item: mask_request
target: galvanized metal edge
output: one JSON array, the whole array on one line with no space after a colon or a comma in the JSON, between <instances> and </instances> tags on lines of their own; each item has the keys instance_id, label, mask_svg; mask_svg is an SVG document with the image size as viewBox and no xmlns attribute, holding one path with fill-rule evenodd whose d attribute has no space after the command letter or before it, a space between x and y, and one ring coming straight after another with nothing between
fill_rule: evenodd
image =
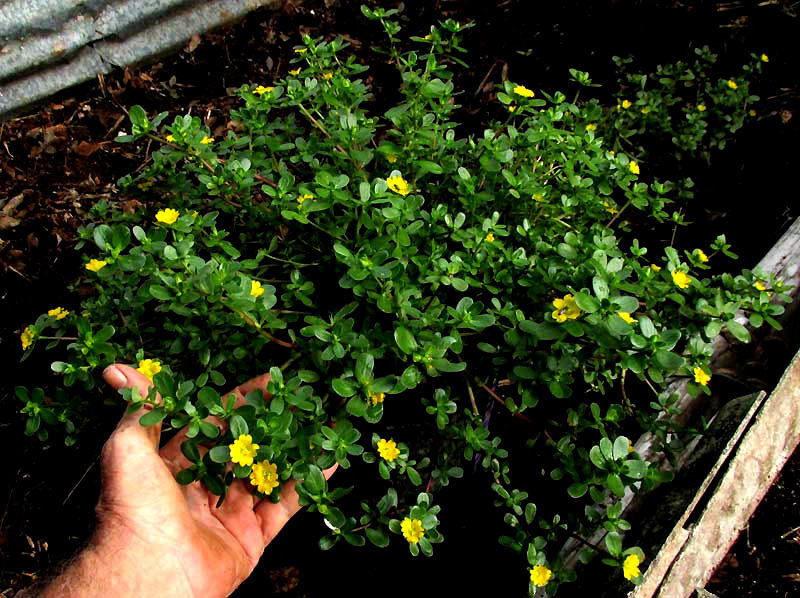
<instances>
[{"instance_id":1,"label":"galvanized metal edge","mask_svg":"<svg viewBox=\"0 0 800 598\"><path fill-rule=\"evenodd\" d=\"M5 43L0 52L0 79L9 79L0 86L0 119L4 119L27 107L64 89L91 79L116 67L125 67L152 59L183 45L195 34L201 34L221 25L238 20L256 8L277 4L279 0L216 0L187 4L185 0L135 0L109 5L105 3L55 0L33 0L27 2L15 1L0 4L0 38L24 31L37 34ZM97 14L86 14L87 7L95 10ZM14 24L14 16L19 16L19 23ZM84 13L75 14L79 7Z\"/></svg>"}]
</instances>

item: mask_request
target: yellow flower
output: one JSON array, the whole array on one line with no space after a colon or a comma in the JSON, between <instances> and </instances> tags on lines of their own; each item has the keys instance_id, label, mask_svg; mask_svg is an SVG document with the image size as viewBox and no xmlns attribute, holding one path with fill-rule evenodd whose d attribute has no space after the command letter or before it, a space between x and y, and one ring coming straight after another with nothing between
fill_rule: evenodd
<instances>
[{"instance_id":1,"label":"yellow flower","mask_svg":"<svg viewBox=\"0 0 800 598\"><path fill-rule=\"evenodd\" d=\"M294 52L298 54L303 54L307 52L307 48L297 48L293 50L295 51Z\"/></svg>"},{"instance_id":2,"label":"yellow flower","mask_svg":"<svg viewBox=\"0 0 800 598\"><path fill-rule=\"evenodd\" d=\"M155 360L147 359L142 359L138 365L137 370L145 376L152 382L155 375L162 370L160 362Z\"/></svg>"},{"instance_id":3,"label":"yellow flower","mask_svg":"<svg viewBox=\"0 0 800 598\"><path fill-rule=\"evenodd\" d=\"M710 375L707 374L703 368L699 367L695 367L693 370L694 378L695 382L696 382L703 386L707 386L707 385L710 380Z\"/></svg>"},{"instance_id":4,"label":"yellow flower","mask_svg":"<svg viewBox=\"0 0 800 598\"><path fill-rule=\"evenodd\" d=\"M507 110L512 113L516 111L517 107L517 106L512 104L507 106Z\"/></svg>"},{"instance_id":5,"label":"yellow flower","mask_svg":"<svg viewBox=\"0 0 800 598\"><path fill-rule=\"evenodd\" d=\"M332 79L333 75L333 73L329 72L325 72L327 73L323 73L322 77L324 80L328 80Z\"/></svg>"},{"instance_id":6,"label":"yellow flower","mask_svg":"<svg viewBox=\"0 0 800 598\"><path fill-rule=\"evenodd\" d=\"M172 134L168 134L165 139L166 139L166 141L171 143L175 141L175 139L173 135Z\"/></svg>"},{"instance_id":7,"label":"yellow flower","mask_svg":"<svg viewBox=\"0 0 800 598\"><path fill-rule=\"evenodd\" d=\"M585 126L587 131L596 131L597 129L597 125L594 123L590 123Z\"/></svg>"},{"instance_id":8,"label":"yellow flower","mask_svg":"<svg viewBox=\"0 0 800 598\"><path fill-rule=\"evenodd\" d=\"M397 155L393 154L394 153L390 153L388 154L387 154L386 158L389 163L396 163L398 159Z\"/></svg>"},{"instance_id":9,"label":"yellow flower","mask_svg":"<svg viewBox=\"0 0 800 598\"><path fill-rule=\"evenodd\" d=\"M257 298L263 295L265 291L260 282L256 281L251 281L251 284L249 293L252 297Z\"/></svg>"},{"instance_id":10,"label":"yellow flower","mask_svg":"<svg viewBox=\"0 0 800 598\"><path fill-rule=\"evenodd\" d=\"M403 196L408 195L409 191L409 187L407 182L400 176L392 176L385 180L390 190Z\"/></svg>"},{"instance_id":11,"label":"yellow flower","mask_svg":"<svg viewBox=\"0 0 800 598\"><path fill-rule=\"evenodd\" d=\"M31 326L27 326L23 331L20 336L20 338L23 350L27 350L31 345L35 337L35 329Z\"/></svg>"},{"instance_id":12,"label":"yellow flower","mask_svg":"<svg viewBox=\"0 0 800 598\"><path fill-rule=\"evenodd\" d=\"M562 323L569 319L575 319L579 317L582 310L578 307L572 294L567 294L562 298L555 299L552 303L556 309L552 312L552 317L557 322Z\"/></svg>"},{"instance_id":13,"label":"yellow flower","mask_svg":"<svg viewBox=\"0 0 800 598\"><path fill-rule=\"evenodd\" d=\"M208 136L204 136L200 143L206 145L211 144L215 141L214 140L213 138Z\"/></svg>"},{"instance_id":14,"label":"yellow flower","mask_svg":"<svg viewBox=\"0 0 800 598\"><path fill-rule=\"evenodd\" d=\"M86 269L93 272L97 272L108 264L105 260L91 259L85 266Z\"/></svg>"},{"instance_id":15,"label":"yellow flower","mask_svg":"<svg viewBox=\"0 0 800 598\"><path fill-rule=\"evenodd\" d=\"M606 210L608 212L612 214L617 214L618 210L615 206L611 205L609 201L608 200L604 200L602 204L602 205Z\"/></svg>"},{"instance_id":16,"label":"yellow flower","mask_svg":"<svg viewBox=\"0 0 800 598\"><path fill-rule=\"evenodd\" d=\"M701 250L700 249L696 249L694 253L702 263L705 263L709 261L709 259L707 255Z\"/></svg>"},{"instance_id":17,"label":"yellow flower","mask_svg":"<svg viewBox=\"0 0 800 598\"><path fill-rule=\"evenodd\" d=\"M662 269L660 266L653 264L651 264L650 267L654 272L657 272L661 270Z\"/></svg>"},{"instance_id":18,"label":"yellow flower","mask_svg":"<svg viewBox=\"0 0 800 598\"><path fill-rule=\"evenodd\" d=\"M409 543L418 543L420 539L424 536L424 530L421 519L412 519L406 516L401 523L401 530L404 537Z\"/></svg>"},{"instance_id":19,"label":"yellow flower","mask_svg":"<svg viewBox=\"0 0 800 598\"><path fill-rule=\"evenodd\" d=\"M641 109L641 113L643 114L647 114L651 112L651 107L647 106L646 106Z\"/></svg>"},{"instance_id":20,"label":"yellow flower","mask_svg":"<svg viewBox=\"0 0 800 598\"><path fill-rule=\"evenodd\" d=\"M766 54L762 54L760 57L761 61L766 63L769 62L769 58Z\"/></svg>"},{"instance_id":21,"label":"yellow flower","mask_svg":"<svg viewBox=\"0 0 800 598\"><path fill-rule=\"evenodd\" d=\"M231 462L244 466L248 466L253 464L259 445L252 442L252 436L248 434L242 434L229 446Z\"/></svg>"},{"instance_id":22,"label":"yellow flower","mask_svg":"<svg viewBox=\"0 0 800 598\"><path fill-rule=\"evenodd\" d=\"M374 392L370 391L368 394L368 402L372 407L380 403L383 403L386 395L382 392Z\"/></svg>"},{"instance_id":23,"label":"yellow flower","mask_svg":"<svg viewBox=\"0 0 800 598\"><path fill-rule=\"evenodd\" d=\"M170 208L166 208L168 209L159 210L156 215L156 221L166 224L173 224L178 218L180 214L177 210Z\"/></svg>"},{"instance_id":24,"label":"yellow flower","mask_svg":"<svg viewBox=\"0 0 800 598\"><path fill-rule=\"evenodd\" d=\"M277 472L277 466L267 460L265 460L253 465L250 477L250 481L251 485L256 486L258 491L268 496L279 484Z\"/></svg>"},{"instance_id":25,"label":"yellow flower","mask_svg":"<svg viewBox=\"0 0 800 598\"><path fill-rule=\"evenodd\" d=\"M268 93L269 93L275 88L273 87L268 87L260 85L258 85L253 91L252 93L256 95L262 95Z\"/></svg>"},{"instance_id":26,"label":"yellow flower","mask_svg":"<svg viewBox=\"0 0 800 598\"><path fill-rule=\"evenodd\" d=\"M766 291L767 287L764 285L762 281L756 281L754 284L755 288L759 291Z\"/></svg>"},{"instance_id":27,"label":"yellow flower","mask_svg":"<svg viewBox=\"0 0 800 598\"><path fill-rule=\"evenodd\" d=\"M309 200L314 199L314 195L310 194L303 194L299 196L298 195L297 200L298 204L301 205L307 200Z\"/></svg>"},{"instance_id":28,"label":"yellow flower","mask_svg":"<svg viewBox=\"0 0 800 598\"><path fill-rule=\"evenodd\" d=\"M517 85L513 90L514 93L523 97L529 98L534 96L534 92L521 85Z\"/></svg>"},{"instance_id":29,"label":"yellow flower","mask_svg":"<svg viewBox=\"0 0 800 598\"><path fill-rule=\"evenodd\" d=\"M756 116L757 112L753 109L752 109L748 112L749 116L753 117Z\"/></svg>"},{"instance_id":30,"label":"yellow flower","mask_svg":"<svg viewBox=\"0 0 800 598\"><path fill-rule=\"evenodd\" d=\"M632 104L632 102L626 99L621 103L621 107L624 109L629 109Z\"/></svg>"},{"instance_id":31,"label":"yellow flower","mask_svg":"<svg viewBox=\"0 0 800 598\"><path fill-rule=\"evenodd\" d=\"M630 554L625 559L623 565L623 574L626 579L630 580L641 575L639 568L641 562L639 558L636 554Z\"/></svg>"},{"instance_id":32,"label":"yellow flower","mask_svg":"<svg viewBox=\"0 0 800 598\"><path fill-rule=\"evenodd\" d=\"M634 324L636 321L630 314L629 312L619 311L618 310L617 315L628 324Z\"/></svg>"},{"instance_id":33,"label":"yellow flower","mask_svg":"<svg viewBox=\"0 0 800 598\"><path fill-rule=\"evenodd\" d=\"M491 232L487 234L484 240L488 243L491 243L495 241L495 236Z\"/></svg>"},{"instance_id":34,"label":"yellow flower","mask_svg":"<svg viewBox=\"0 0 800 598\"><path fill-rule=\"evenodd\" d=\"M671 272L673 283L677 286L682 289L688 288L692 280L687 274L679 270L675 270Z\"/></svg>"},{"instance_id":35,"label":"yellow flower","mask_svg":"<svg viewBox=\"0 0 800 598\"><path fill-rule=\"evenodd\" d=\"M702 112L706 111L707 107L703 104L698 104L697 106L697 110L700 112Z\"/></svg>"},{"instance_id":36,"label":"yellow flower","mask_svg":"<svg viewBox=\"0 0 800 598\"><path fill-rule=\"evenodd\" d=\"M534 586L543 587L547 585L552 575L552 571L547 566L539 564L534 566L530 571L530 581Z\"/></svg>"},{"instance_id":37,"label":"yellow flower","mask_svg":"<svg viewBox=\"0 0 800 598\"><path fill-rule=\"evenodd\" d=\"M735 90L738 88L738 84L733 80L728 80L727 82L727 86L731 89Z\"/></svg>"},{"instance_id":38,"label":"yellow flower","mask_svg":"<svg viewBox=\"0 0 800 598\"><path fill-rule=\"evenodd\" d=\"M70 312L61 307L57 307L57 308L49 310L47 313L48 316L54 317L58 320L64 319Z\"/></svg>"},{"instance_id":39,"label":"yellow flower","mask_svg":"<svg viewBox=\"0 0 800 598\"><path fill-rule=\"evenodd\" d=\"M401 454L394 440L390 440L380 439L377 444L377 447L380 457L389 462L393 461Z\"/></svg>"},{"instance_id":40,"label":"yellow flower","mask_svg":"<svg viewBox=\"0 0 800 598\"><path fill-rule=\"evenodd\" d=\"M290 75L294 76L298 75L301 71L301 68L298 68L290 70L288 72Z\"/></svg>"},{"instance_id":41,"label":"yellow flower","mask_svg":"<svg viewBox=\"0 0 800 598\"><path fill-rule=\"evenodd\" d=\"M539 193L536 193L532 195L532 199L537 202L542 202L544 198L543 194Z\"/></svg>"},{"instance_id":42,"label":"yellow flower","mask_svg":"<svg viewBox=\"0 0 800 598\"><path fill-rule=\"evenodd\" d=\"M634 161L633 160L629 162L628 167L631 173L637 175L640 173L640 168L638 164Z\"/></svg>"}]
</instances>

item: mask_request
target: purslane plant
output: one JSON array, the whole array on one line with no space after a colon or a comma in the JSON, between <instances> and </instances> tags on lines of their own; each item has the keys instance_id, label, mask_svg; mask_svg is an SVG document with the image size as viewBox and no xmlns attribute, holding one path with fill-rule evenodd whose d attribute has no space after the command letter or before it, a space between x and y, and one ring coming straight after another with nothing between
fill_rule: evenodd
<instances>
[{"instance_id":1,"label":"purslane plant","mask_svg":"<svg viewBox=\"0 0 800 598\"><path fill-rule=\"evenodd\" d=\"M777 325L785 290L781 282L754 272L706 275L716 253L733 254L722 236L701 247L647 249L629 235L626 214L679 224L681 212L670 197L679 186L652 177L633 133L648 111L578 101L504 80L496 96L502 119L488 122L482 136L458 134L458 93L453 73L465 27L449 20L416 39L420 51L400 51L393 11L363 9L366 16L380 22L390 38L387 56L401 72L403 101L382 115L370 113L363 71L342 40L303 39L289 72L270 86L261 81L241 88L242 107L232 113L224 134L213 135L196 116L150 118L139 106L130 109L132 132L119 140L159 142L142 173L120 181L126 193L143 196L151 208L130 216L101 203L80 237L95 294L82 302L79 314L57 307L22 332L25 355L40 341L69 342L53 366L67 385L93 386L104 366L116 360L133 361L155 386L146 398L124 391L131 408L152 404L141 423L188 429L182 450L193 465L177 476L182 484L200 480L222 498L233 478L249 479L254 492L275 498L283 482L295 478L301 501L324 516L332 531L319 542L326 549L338 541L385 546L393 533L407 541L412 554L430 554L440 535L435 490L463 476L465 467L478 462L489 478L511 531L500 540L527 558L531 590L542 586L552 593L576 574L562 565L558 550L567 537L587 537L600 528L608 531L603 545L590 550L636 584L646 555L637 547L623 547L622 495L647 491L670 476L632 450L630 439L649 429L665 442L677 428L659 415L672 404L665 381L684 376L692 393L709 392L711 340L723 331L744 342L750 334L734 317L743 309L754 326ZM512 465L511 456L487 415L494 404L530 425L526 446L571 503L536 496ZM330 487L321 471L335 462L341 467L373 467L387 488L381 499L361 502L361 513L344 513L342 499L351 489ZM65 423L70 437L90 407L20 388L30 434L46 435L45 424ZM441 433L438 442L413 446L400 425L387 432L386 422L418 407L430 416L425 425ZM252 392L240 406L220 390L268 369L268 397ZM740 94L723 105L736 124L752 99L738 78ZM211 415L228 423L226 433L208 419ZM647 392L627 393L633 379ZM588 75L573 70L573 78L588 85Z\"/></svg>"}]
</instances>

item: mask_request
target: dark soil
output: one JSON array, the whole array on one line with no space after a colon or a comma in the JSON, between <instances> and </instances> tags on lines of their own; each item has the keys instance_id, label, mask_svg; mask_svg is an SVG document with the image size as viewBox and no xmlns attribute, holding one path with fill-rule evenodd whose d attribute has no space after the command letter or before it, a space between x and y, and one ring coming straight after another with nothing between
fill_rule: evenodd
<instances>
[{"instance_id":1,"label":"dark soil","mask_svg":"<svg viewBox=\"0 0 800 598\"><path fill-rule=\"evenodd\" d=\"M99 485L97 454L120 414L118 407L107 408L75 447L66 448L56 436L45 444L24 436L15 385L44 386L49 382L49 360L40 352L20 364L19 332L40 314L56 306L75 309L81 298L67 288L81 276L75 233L96 201L103 200L124 209L136 209L137 202L118 193L114 181L141 166L143 150L112 141L126 127L125 108L140 103L148 113L199 114L213 130L225 128L227 111L238 103L231 93L245 83L267 83L284 72L300 34L346 37L356 54L371 65L377 97L391 97L399 82L370 48L382 41L376 26L363 19L357 4L318 0L292 0L279 11L256 11L240 24L203 36L161 62L112 74L66 92L30 112L0 124L0 163L4 175L0 209L0 359L3 366L0 395L0 596L12 596L72 554L89 537ZM697 186L690 219L700 223L682 241L705 245L723 232L741 257L737 267L753 267L798 215L793 175L798 165L798 53L795 46L800 27L789 2L678 3L669 0L535 3L522 0L410 0L403 5L406 31L425 35L430 24L447 17L476 23L465 43L470 69L459 75L465 118L493 109L493 84L505 75L534 89L565 90L569 67L585 70L605 86L596 92L608 98L615 91L612 55L633 55L643 71L674 60L692 61L694 48L707 45L734 69L753 53L767 53L771 59L759 84L759 122L746 128L706 171L690 164ZM329 553L319 553L315 541L324 531L319 516L298 516L268 549L260 567L236 595L323 596L347 585L350 595L374 594L434 596L445 590L466 595L526 595L524 564L496 542L496 521L476 520L474 513L492 513L483 480L468 479L449 488L438 500L448 508L442 530L446 539L431 559L411 559L399 543L383 551L338 546ZM710 587L718 596L787 596L796 594L800 560L798 489L800 458L794 456ZM797 348L797 336L770 337L740 356L741 369L731 372L737 391L771 387Z\"/></svg>"}]
</instances>

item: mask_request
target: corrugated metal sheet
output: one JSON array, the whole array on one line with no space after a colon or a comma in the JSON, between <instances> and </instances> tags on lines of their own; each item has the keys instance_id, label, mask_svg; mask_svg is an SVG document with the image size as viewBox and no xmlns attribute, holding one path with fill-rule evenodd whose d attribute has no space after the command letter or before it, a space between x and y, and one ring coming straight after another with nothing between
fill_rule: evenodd
<instances>
[{"instance_id":1,"label":"corrugated metal sheet","mask_svg":"<svg viewBox=\"0 0 800 598\"><path fill-rule=\"evenodd\" d=\"M107 0L0 0L0 118L6 117L36 101L118 67L129 66L181 46L194 35L242 17L249 11L262 6L276 4L280 0L126 0L114 2Z\"/></svg>"}]
</instances>

